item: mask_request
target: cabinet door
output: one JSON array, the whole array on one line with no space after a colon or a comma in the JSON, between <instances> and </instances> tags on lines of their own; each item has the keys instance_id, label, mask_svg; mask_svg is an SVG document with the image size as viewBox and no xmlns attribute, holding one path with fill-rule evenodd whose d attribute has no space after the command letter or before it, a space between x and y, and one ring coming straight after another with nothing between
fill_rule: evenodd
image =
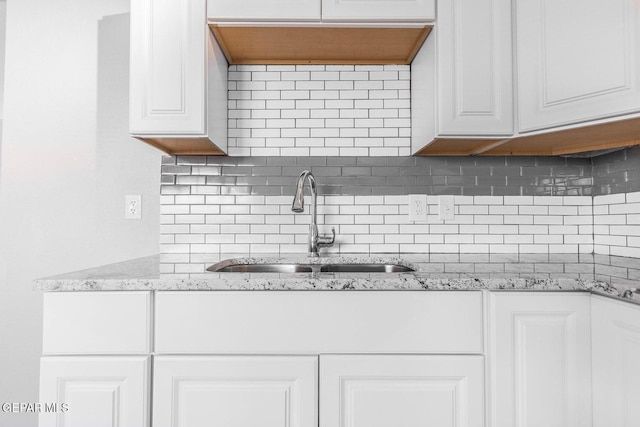
<instances>
[{"instance_id":1,"label":"cabinet door","mask_svg":"<svg viewBox=\"0 0 640 427\"><path fill-rule=\"evenodd\" d=\"M497 136L513 134L513 115L511 34L511 0L450 0L438 3L437 51L438 77L438 133L443 136L476 135L493 135Z\"/></svg>"},{"instance_id":2,"label":"cabinet door","mask_svg":"<svg viewBox=\"0 0 640 427\"><path fill-rule=\"evenodd\" d=\"M51 412L43 410L40 414L39 427L102 427L149 426L149 366L148 357L103 357L85 356L83 357L42 357L41 362L40 385L40 402L47 405L56 404Z\"/></svg>"},{"instance_id":3,"label":"cabinet door","mask_svg":"<svg viewBox=\"0 0 640 427\"><path fill-rule=\"evenodd\" d=\"M207 33L205 0L131 0L130 119L130 132L135 135L198 135L202 136L206 134L206 70L205 66Z\"/></svg>"},{"instance_id":4,"label":"cabinet door","mask_svg":"<svg viewBox=\"0 0 640 427\"><path fill-rule=\"evenodd\" d=\"M282 357L276 356L205 356L199 357L177 356L156 357L154 368L154 402L153 427L206 427L213 426L236 427L258 426L263 427L317 427L317 356Z\"/></svg>"},{"instance_id":5,"label":"cabinet door","mask_svg":"<svg viewBox=\"0 0 640 427\"><path fill-rule=\"evenodd\" d=\"M376 356L337 355L320 357L320 419L321 427L377 427L400 426L475 427L484 426L484 403L483 356L450 356L402 355Z\"/></svg>"},{"instance_id":6,"label":"cabinet door","mask_svg":"<svg viewBox=\"0 0 640 427\"><path fill-rule=\"evenodd\" d=\"M350 21L367 20L390 21L426 21L435 19L435 0L377 0L373 1L351 0L322 0L322 20Z\"/></svg>"},{"instance_id":7,"label":"cabinet door","mask_svg":"<svg viewBox=\"0 0 640 427\"><path fill-rule=\"evenodd\" d=\"M212 20L235 20L239 21L252 20L314 20L319 21L321 17L321 5L320 0L207 0L207 10L208 18Z\"/></svg>"},{"instance_id":8,"label":"cabinet door","mask_svg":"<svg viewBox=\"0 0 640 427\"><path fill-rule=\"evenodd\" d=\"M640 398L640 307L635 305L602 297L594 296L592 300L593 381L593 401L594 427L631 427L640 425L640 414L636 408Z\"/></svg>"},{"instance_id":9,"label":"cabinet door","mask_svg":"<svg viewBox=\"0 0 640 427\"><path fill-rule=\"evenodd\" d=\"M537 293L499 293L491 293L490 320L490 350L489 357L492 375L491 388L492 423L494 427L527 427L534 426L557 427L582 427L591 425L590 294Z\"/></svg>"},{"instance_id":10,"label":"cabinet door","mask_svg":"<svg viewBox=\"0 0 640 427\"><path fill-rule=\"evenodd\" d=\"M517 17L518 85L520 128L523 132L619 115L640 110L640 40L638 36L640 29L640 3L636 0L516 0Z\"/></svg>"}]
</instances>

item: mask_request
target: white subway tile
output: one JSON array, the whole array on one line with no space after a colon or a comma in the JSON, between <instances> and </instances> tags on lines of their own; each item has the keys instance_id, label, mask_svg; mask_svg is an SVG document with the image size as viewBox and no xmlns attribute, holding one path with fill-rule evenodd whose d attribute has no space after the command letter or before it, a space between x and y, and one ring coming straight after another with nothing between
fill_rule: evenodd
<instances>
[{"instance_id":1,"label":"white subway tile","mask_svg":"<svg viewBox=\"0 0 640 427\"><path fill-rule=\"evenodd\" d=\"M367 148L359 148L343 147L345 148L340 148L340 156L360 156L367 157L369 154L369 149Z\"/></svg>"},{"instance_id":2,"label":"white subway tile","mask_svg":"<svg viewBox=\"0 0 640 427\"><path fill-rule=\"evenodd\" d=\"M311 71L311 80L340 80L340 76L341 72L335 71Z\"/></svg>"},{"instance_id":3,"label":"white subway tile","mask_svg":"<svg viewBox=\"0 0 640 427\"><path fill-rule=\"evenodd\" d=\"M250 233L250 225L246 224L220 224L220 233L227 234L243 234Z\"/></svg>"},{"instance_id":4,"label":"white subway tile","mask_svg":"<svg viewBox=\"0 0 640 427\"><path fill-rule=\"evenodd\" d=\"M313 109L315 110L311 110L311 118L329 118L336 119L340 117L340 114L341 110L335 109Z\"/></svg>"},{"instance_id":5,"label":"white subway tile","mask_svg":"<svg viewBox=\"0 0 640 427\"><path fill-rule=\"evenodd\" d=\"M353 90L354 88L354 82L352 81L341 81L335 80L331 81L332 80L324 82L325 86L325 89L330 90Z\"/></svg>"},{"instance_id":6,"label":"white subway tile","mask_svg":"<svg viewBox=\"0 0 640 427\"><path fill-rule=\"evenodd\" d=\"M370 247L370 252L373 253L399 253L399 245L397 244L371 244Z\"/></svg>"},{"instance_id":7,"label":"white subway tile","mask_svg":"<svg viewBox=\"0 0 640 427\"><path fill-rule=\"evenodd\" d=\"M340 152L339 148L335 147L314 147L310 148L310 155L313 156L339 156Z\"/></svg>"},{"instance_id":8,"label":"white subway tile","mask_svg":"<svg viewBox=\"0 0 640 427\"><path fill-rule=\"evenodd\" d=\"M354 89L359 90L380 90L384 89L384 83L386 83L387 82L380 81L362 80L358 80L353 83Z\"/></svg>"},{"instance_id":9,"label":"white subway tile","mask_svg":"<svg viewBox=\"0 0 640 427\"><path fill-rule=\"evenodd\" d=\"M609 206L609 211L611 215L618 214L636 214L640 213L640 203L630 203L628 204L613 204Z\"/></svg>"},{"instance_id":10,"label":"white subway tile","mask_svg":"<svg viewBox=\"0 0 640 427\"><path fill-rule=\"evenodd\" d=\"M235 236L235 243L240 244L263 243L264 243L265 239L265 236L263 235L244 234L240 234Z\"/></svg>"},{"instance_id":11,"label":"white subway tile","mask_svg":"<svg viewBox=\"0 0 640 427\"><path fill-rule=\"evenodd\" d=\"M626 198L624 192L619 194L603 195L593 197L593 205L618 204L622 204L626 202Z\"/></svg>"},{"instance_id":12,"label":"white subway tile","mask_svg":"<svg viewBox=\"0 0 640 427\"><path fill-rule=\"evenodd\" d=\"M640 203L640 192L629 192L631 193L626 193L626 203Z\"/></svg>"},{"instance_id":13,"label":"white subway tile","mask_svg":"<svg viewBox=\"0 0 640 427\"><path fill-rule=\"evenodd\" d=\"M340 100L364 100L369 99L370 92L366 90L342 90L339 94ZM361 107L356 107L359 108Z\"/></svg>"},{"instance_id":14,"label":"white subway tile","mask_svg":"<svg viewBox=\"0 0 640 427\"><path fill-rule=\"evenodd\" d=\"M281 74L286 74L281 72L273 71L265 71L263 72L252 72L251 74L251 78L253 81L266 80L284 80L284 78L282 78Z\"/></svg>"},{"instance_id":15,"label":"white subway tile","mask_svg":"<svg viewBox=\"0 0 640 427\"><path fill-rule=\"evenodd\" d=\"M371 147L369 150L370 156L399 156L399 152L397 147Z\"/></svg>"}]
</instances>

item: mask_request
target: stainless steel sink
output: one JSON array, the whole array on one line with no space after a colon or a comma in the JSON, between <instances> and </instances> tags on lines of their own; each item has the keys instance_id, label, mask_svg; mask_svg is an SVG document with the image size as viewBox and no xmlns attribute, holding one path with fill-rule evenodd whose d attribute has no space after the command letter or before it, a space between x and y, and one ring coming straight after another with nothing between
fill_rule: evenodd
<instances>
[{"instance_id":1,"label":"stainless steel sink","mask_svg":"<svg viewBox=\"0 0 640 427\"><path fill-rule=\"evenodd\" d=\"M212 266L207 269L208 271L217 272L228 272L251 273L308 273L313 272L313 266L305 264L236 264L234 265L228 265L217 269Z\"/></svg>"},{"instance_id":2,"label":"stainless steel sink","mask_svg":"<svg viewBox=\"0 0 640 427\"><path fill-rule=\"evenodd\" d=\"M386 273L409 272L415 271L407 266L396 264L327 264L325 265L321 265L320 270L322 272L349 273Z\"/></svg>"},{"instance_id":3,"label":"stainless steel sink","mask_svg":"<svg viewBox=\"0 0 640 427\"><path fill-rule=\"evenodd\" d=\"M218 268L211 266L207 270L213 272L268 273L365 273L387 273L410 272L415 271L409 267L398 264L234 264Z\"/></svg>"}]
</instances>

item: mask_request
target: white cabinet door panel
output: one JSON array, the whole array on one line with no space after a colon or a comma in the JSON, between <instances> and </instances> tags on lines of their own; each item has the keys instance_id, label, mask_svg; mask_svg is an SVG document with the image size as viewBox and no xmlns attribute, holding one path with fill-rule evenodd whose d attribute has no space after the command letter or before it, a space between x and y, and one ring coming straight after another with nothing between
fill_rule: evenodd
<instances>
[{"instance_id":1,"label":"white cabinet door panel","mask_svg":"<svg viewBox=\"0 0 640 427\"><path fill-rule=\"evenodd\" d=\"M205 0L131 0L131 45L130 132L135 135L206 135L206 68L205 64L207 35Z\"/></svg>"},{"instance_id":2,"label":"white cabinet door panel","mask_svg":"<svg viewBox=\"0 0 640 427\"><path fill-rule=\"evenodd\" d=\"M438 4L437 50L438 58L438 82L439 86L438 101L439 134L443 136L452 135L513 135L512 65L511 44L511 0L450 0Z\"/></svg>"},{"instance_id":3,"label":"white cabinet door panel","mask_svg":"<svg viewBox=\"0 0 640 427\"><path fill-rule=\"evenodd\" d=\"M157 357L154 366L154 427L247 427L251 426L270 427L317 427L317 356L307 356L274 357L268 356L205 356L199 357L177 356Z\"/></svg>"},{"instance_id":4,"label":"white cabinet door panel","mask_svg":"<svg viewBox=\"0 0 640 427\"><path fill-rule=\"evenodd\" d=\"M149 427L149 392L150 388L149 377L149 357L44 357L41 361L40 388L40 402L49 404L54 403L67 405L67 411L61 409L56 412L40 412L39 427L126 427L130 426Z\"/></svg>"},{"instance_id":5,"label":"white cabinet door panel","mask_svg":"<svg viewBox=\"0 0 640 427\"><path fill-rule=\"evenodd\" d=\"M394 21L426 21L435 19L435 0L322 0L322 20L351 21L365 20Z\"/></svg>"},{"instance_id":6,"label":"white cabinet door panel","mask_svg":"<svg viewBox=\"0 0 640 427\"><path fill-rule=\"evenodd\" d=\"M207 15L210 20L234 20L238 21L251 20L273 20L277 21L288 20L314 20L319 21L321 18L321 4L320 0L207 0Z\"/></svg>"},{"instance_id":7,"label":"white cabinet door panel","mask_svg":"<svg viewBox=\"0 0 640 427\"><path fill-rule=\"evenodd\" d=\"M491 294L490 323L490 360L492 376L492 418L494 427L582 427L591 425L590 294L531 293L501 293L495 292Z\"/></svg>"},{"instance_id":8,"label":"white cabinet door panel","mask_svg":"<svg viewBox=\"0 0 640 427\"><path fill-rule=\"evenodd\" d=\"M518 87L520 130L524 132L640 111L640 4L637 0L516 0L517 15Z\"/></svg>"},{"instance_id":9,"label":"white cabinet door panel","mask_svg":"<svg viewBox=\"0 0 640 427\"><path fill-rule=\"evenodd\" d=\"M407 426L468 427L480 427L484 425L484 386L483 375L484 365L482 356L453 356L397 355L393 356L327 355L320 358L320 427L374 427Z\"/></svg>"},{"instance_id":10,"label":"white cabinet door panel","mask_svg":"<svg viewBox=\"0 0 640 427\"><path fill-rule=\"evenodd\" d=\"M637 409L637 404L640 400L640 307L632 304L603 297L593 296L592 301L593 382L593 401L594 427L634 427L640 425L640 413Z\"/></svg>"}]
</instances>

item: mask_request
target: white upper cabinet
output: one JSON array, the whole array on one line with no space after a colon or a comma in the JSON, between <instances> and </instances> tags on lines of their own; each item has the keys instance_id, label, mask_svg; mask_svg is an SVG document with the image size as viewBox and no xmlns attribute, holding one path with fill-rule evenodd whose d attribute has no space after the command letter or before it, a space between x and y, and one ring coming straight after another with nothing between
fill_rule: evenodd
<instances>
[{"instance_id":1,"label":"white upper cabinet","mask_svg":"<svg viewBox=\"0 0 640 427\"><path fill-rule=\"evenodd\" d=\"M349 21L367 20L382 21L427 21L435 19L435 0L372 0L368 1L358 0L322 0L322 18L326 20Z\"/></svg>"},{"instance_id":2,"label":"white upper cabinet","mask_svg":"<svg viewBox=\"0 0 640 427\"><path fill-rule=\"evenodd\" d=\"M438 3L437 30L436 40L437 46L438 98L438 130L440 135L513 135L513 112L511 36L511 0L449 0Z\"/></svg>"},{"instance_id":3,"label":"white upper cabinet","mask_svg":"<svg viewBox=\"0 0 640 427\"><path fill-rule=\"evenodd\" d=\"M489 337L492 350L490 370L492 374L491 395L492 427L536 426L555 427L583 427L591 425L591 385L590 294L574 294L523 292L491 293Z\"/></svg>"},{"instance_id":4,"label":"white upper cabinet","mask_svg":"<svg viewBox=\"0 0 640 427\"><path fill-rule=\"evenodd\" d=\"M593 382L593 427L632 427L640 425L640 413L637 409L637 404L640 400L640 330L640 307L626 302L613 300L608 298L593 296L592 301Z\"/></svg>"},{"instance_id":5,"label":"white upper cabinet","mask_svg":"<svg viewBox=\"0 0 640 427\"><path fill-rule=\"evenodd\" d=\"M510 0L451 0L439 3L437 14L437 25L413 61L411 77L412 153L419 152L425 145L438 138L502 138L512 136L514 131L513 117L511 4Z\"/></svg>"},{"instance_id":6,"label":"white upper cabinet","mask_svg":"<svg viewBox=\"0 0 640 427\"><path fill-rule=\"evenodd\" d=\"M633 0L516 0L517 30L517 41L518 95L520 131L525 132L604 118L640 111L640 2Z\"/></svg>"},{"instance_id":7,"label":"white upper cabinet","mask_svg":"<svg viewBox=\"0 0 640 427\"><path fill-rule=\"evenodd\" d=\"M200 150L205 153L209 150L226 150L226 130L227 64L223 54L206 26L206 0L131 0L130 133L154 145L163 147L169 152L182 152L180 138L197 142L199 148L190 150L195 154Z\"/></svg>"},{"instance_id":8,"label":"white upper cabinet","mask_svg":"<svg viewBox=\"0 0 640 427\"><path fill-rule=\"evenodd\" d=\"M294 20L300 21L309 20L315 20L317 21L321 19L321 0L207 0L207 7L208 18L212 20Z\"/></svg>"},{"instance_id":9,"label":"white upper cabinet","mask_svg":"<svg viewBox=\"0 0 640 427\"><path fill-rule=\"evenodd\" d=\"M205 60L206 27L204 19L205 7L205 0L132 0L131 5L131 84L130 129L132 134L183 134L203 135L206 131L206 122L204 112L206 97Z\"/></svg>"}]
</instances>

